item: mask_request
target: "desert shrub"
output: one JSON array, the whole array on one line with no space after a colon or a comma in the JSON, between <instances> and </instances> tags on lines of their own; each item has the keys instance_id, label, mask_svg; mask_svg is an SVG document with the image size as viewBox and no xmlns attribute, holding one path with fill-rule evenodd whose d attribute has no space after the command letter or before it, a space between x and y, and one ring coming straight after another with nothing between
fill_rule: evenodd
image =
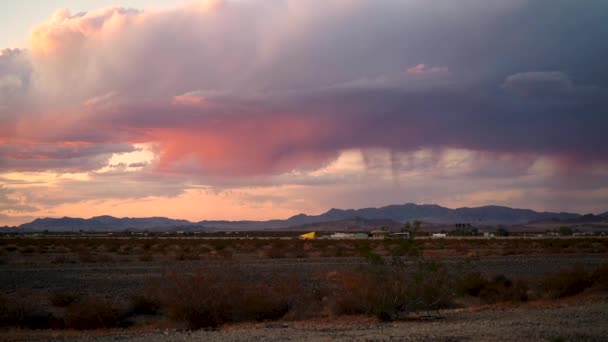
<instances>
[{"instance_id":1,"label":"desert shrub","mask_svg":"<svg viewBox=\"0 0 608 342\"><path fill-rule=\"evenodd\" d=\"M357 274L345 274L331 280L337 285L335 294L335 314L362 314L373 315L382 320L393 320L398 318L401 314L410 313L436 311L450 306L454 297L453 288L453 282L447 268L442 264L424 260L419 260L415 265L413 270L406 270L403 264L376 266L368 272Z\"/></svg>"},{"instance_id":2,"label":"desert shrub","mask_svg":"<svg viewBox=\"0 0 608 342\"><path fill-rule=\"evenodd\" d=\"M412 281L410 285L410 289L408 294L412 299L408 307L402 308L409 311L430 310L436 310L450 306L455 294L453 290L453 276L444 264L434 261L421 260L417 263L415 272Z\"/></svg>"},{"instance_id":3,"label":"desert shrub","mask_svg":"<svg viewBox=\"0 0 608 342\"><path fill-rule=\"evenodd\" d=\"M213 250L208 246L204 245L200 245L198 248L199 252L205 254L210 252Z\"/></svg>"},{"instance_id":4,"label":"desert shrub","mask_svg":"<svg viewBox=\"0 0 608 342\"><path fill-rule=\"evenodd\" d=\"M59 264L72 263L74 262L64 255L60 255L53 257L50 261L51 264Z\"/></svg>"},{"instance_id":5,"label":"desert shrub","mask_svg":"<svg viewBox=\"0 0 608 342\"><path fill-rule=\"evenodd\" d=\"M333 293L330 295L333 302L333 312L338 315L372 314L373 310L373 304L376 288L376 283L370 275L365 273L349 272L334 272L329 273L327 277L332 286Z\"/></svg>"},{"instance_id":6,"label":"desert shrub","mask_svg":"<svg viewBox=\"0 0 608 342\"><path fill-rule=\"evenodd\" d=\"M256 284L242 278L237 270L227 271L223 269L216 272L208 272L204 274L188 275L179 275L173 274L167 277L162 286L162 303L169 318L175 321L185 323L190 329L205 328L214 328L229 322L273 320L279 318L286 314L290 306L289 292L281 291L280 284Z\"/></svg>"},{"instance_id":7,"label":"desert shrub","mask_svg":"<svg viewBox=\"0 0 608 342\"><path fill-rule=\"evenodd\" d=\"M195 253L187 252L183 252L176 255L175 256L175 260L178 261L196 260L200 259L199 255Z\"/></svg>"},{"instance_id":8,"label":"desert shrub","mask_svg":"<svg viewBox=\"0 0 608 342\"><path fill-rule=\"evenodd\" d=\"M63 254L71 252L70 251L70 249L69 249L64 246L59 246L61 247L57 247L55 250L56 253L63 253Z\"/></svg>"},{"instance_id":9,"label":"desert shrub","mask_svg":"<svg viewBox=\"0 0 608 342\"><path fill-rule=\"evenodd\" d=\"M458 295L469 295L467 296L477 297L486 285L487 279L478 272L473 272L465 275L458 281L456 289Z\"/></svg>"},{"instance_id":10,"label":"desert shrub","mask_svg":"<svg viewBox=\"0 0 608 342\"><path fill-rule=\"evenodd\" d=\"M114 260L110 255L106 254L90 253L92 252L86 251L79 251L78 255L80 262L85 263L109 263L114 261Z\"/></svg>"},{"instance_id":11,"label":"desert shrub","mask_svg":"<svg viewBox=\"0 0 608 342\"><path fill-rule=\"evenodd\" d=\"M83 263L93 263L97 262L97 259L96 254L92 253L91 253L88 251L80 251L78 254L79 261Z\"/></svg>"},{"instance_id":12,"label":"desert shrub","mask_svg":"<svg viewBox=\"0 0 608 342\"><path fill-rule=\"evenodd\" d=\"M145 294L133 296L130 301L130 314L155 315L160 311L162 303L156 294L150 292Z\"/></svg>"},{"instance_id":13,"label":"desert shrub","mask_svg":"<svg viewBox=\"0 0 608 342\"><path fill-rule=\"evenodd\" d=\"M552 298L558 298L576 295L592 285L593 281L592 277L580 267L569 271L563 271L545 278L542 284L542 287L546 294L548 296Z\"/></svg>"},{"instance_id":14,"label":"desert shrub","mask_svg":"<svg viewBox=\"0 0 608 342\"><path fill-rule=\"evenodd\" d=\"M119 246L116 252L117 254L122 255L128 255L132 252L133 248L131 244L130 243L126 243Z\"/></svg>"},{"instance_id":15,"label":"desert shrub","mask_svg":"<svg viewBox=\"0 0 608 342\"><path fill-rule=\"evenodd\" d=\"M31 254L37 251L36 250L33 246L27 246L23 248L19 251L23 254Z\"/></svg>"},{"instance_id":16,"label":"desert shrub","mask_svg":"<svg viewBox=\"0 0 608 342\"><path fill-rule=\"evenodd\" d=\"M216 239L218 240L214 240L210 241L210 242L215 250L217 251L221 251L229 246L230 242L230 241L222 239Z\"/></svg>"},{"instance_id":17,"label":"desert shrub","mask_svg":"<svg viewBox=\"0 0 608 342\"><path fill-rule=\"evenodd\" d=\"M386 263L385 262L384 258L380 255L376 253L371 251L367 251L367 252L364 256L367 262L368 262L373 265L383 265Z\"/></svg>"},{"instance_id":18,"label":"desert shrub","mask_svg":"<svg viewBox=\"0 0 608 342\"><path fill-rule=\"evenodd\" d=\"M117 243L109 243L108 245L107 243L106 251L112 253L117 253L119 250L120 245Z\"/></svg>"},{"instance_id":19,"label":"desert shrub","mask_svg":"<svg viewBox=\"0 0 608 342\"><path fill-rule=\"evenodd\" d=\"M395 257L406 256L417 256L421 255L420 248L414 239L398 239L395 247L394 245L390 250L390 254Z\"/></svg>"},{"instance_id":20,"label":"desert shrub","mask_svg":"<svg viewBox=\"0 0 608 342\"><path fill-rule=\"evenodd\" d=\"M368 241L360 241L362 242L357 242L355 245L355 249L358 254L362 256L364 256L372 250Z\"/></svg>"},{"instance_id":21,"label":"desert shrub","mask_svg":"<svg viewBox=\"0 0 608 342\"><path fill-rule=\"evenodd\" d=\"M142 244L141 246L143 250L148 251L151 249L154 243L154 241L152 240L145 240Z\"/></svg>"},{"instance_id":22,"label":"desert shrub","mask_svg":"<svg viewBox=\"0 0 608 342\"><path fill-rule=\"evenodd\" d=\"M69 305L65 311L64 323L66 328L81 330L87 330L103 328L120 327L125 326L126 322L119 309L110 303L101 300L96 298L84 298Z\"/></svg>"},{"instance_id":23,"label":"desert shrub","mask_svg":"<svg viewBox=\"0 0 608 342\"><path fill-rule=\"evenodd\" d=\"M550 340L550 342L564 342L568 341L564 338L565 337L559 336L555 337L552 337Z\"/></svg>"},{"instance_id":24,"label":"desert shrub","mask_svg":"<svg viewBox=\"0 0 608 342\"><path fill-rule=\"evenodd\" d=\"M264 251L264 255L269 258L285 258L287 255L286 251L282 246L278 245L272 245L272 246Z\"/></svg>"},{"instance_id":25,"label":"desert shrub","mask_svg":"<svg viewBox=\"0 0 608 342\"><path fill-rule=\"evenodd\" d=\"M96 262L101 263L111 263L115 261L113 257L111 255L107 254L98 254L96 260Z\"/></svg>"},{"instance_id":26,"label":"desert shrub","mask_svg":"<svg viewBox=\"0 0 608 342\"><path fill-rule=\"evenodd\" d=\"M281 291L275 287L264 288L262 287L254 287L250 288L245 288L240 295L240 303L233 308L233 316L230 320L237 321L244 321L253 320L257 321L274 320L278 319L284 316L290 310L289 298Z\"/></svg>"},{"instance_id":27,"label":"desert shrub","mask_svg":"<svg viewBox=\"0 0 608 342\"><path fill-rule=\"evenodd\" d=\"M291 252L291 255L296 258L308 258L309 256L308 252L305 250L301 248L300 248Z\"/></svg>"},{"instance_id":28,"label":"desert shrub","mask_svg":"<svg viewBox=\"0 0 608 342\"><path fill-rule=\"evenodd\" d=\"M51 314L41 308L30 303L26 299L18 297L10 299L0 296L0 326L6 326L30 329L48 329L61 327L61 321Z\"/></svg>"},{"instance_id":29,"label":"desert shrub","mask_svg":"<svg viewBox=\"0 0 608 342\"><path fill-rule=\"evenodd\" d=\"M59 291L54 291L49 297L49 301L53 306L58 307L64 308L77 301L80 300L81 296L77 294L69 292Z\"/></svg>"},{"instance_id":30,"label":"desert shrub","mask_svg":"<svg viewBox=\"0 0 608 342\"><path fill-rule=\"evenodd\" d=\"M520 280L514 283L503 275L499 275L492 278L487 278L478 273L469 273L459 280L456 287L458 295L467 295L480 298L484 303L511 302L519 302L527 300L528 287L526 283Z\"/></svg>"},{"instance_id":31,"label":"desert shrub","mask_svg":"<svg viewBox=\"0 0 608 342\"><path fill-rule=\"evenodd\" d=\"M149 253L144 253L146 254L141 254L138 258L139 261L144 262L150 262L154 260L154 256L153 255Z\"/></svg>"},{"instance_id":32,"label":"desert shrub","mask_svg":"<svg viewBox=\"0 0 608 342\"><path fill-rule=\"evenodd\" d=\"M608 263L604 263L592 272L591 276L591 280L592 280L594 284L602 286L606 288L608 288Z\"/></svg>"},{"instance_id":33,"label":"desert shrub","mask_svg":"<svg viewBox=\"0 0 608 342\"><path fill-rule=\"evenodd\" d=\"M499 275L491 279L487 279L477 295L480 299L486 303L509 302L518 302L527 300L527 286L522 280L514 283L503 275Z\"/></svg>"}]
</instances>

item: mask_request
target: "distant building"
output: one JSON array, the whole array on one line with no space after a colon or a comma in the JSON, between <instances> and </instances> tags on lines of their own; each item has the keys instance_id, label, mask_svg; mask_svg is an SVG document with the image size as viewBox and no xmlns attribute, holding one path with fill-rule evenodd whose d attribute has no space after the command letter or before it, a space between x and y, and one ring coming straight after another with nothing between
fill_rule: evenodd
<instances>
[{"instance_id":1,"label":"distant building","mask_svg":"<svg viewBox=\"0 0 608 342\"><path fill-rule=\"evenodd\" d=\"M376 230L371 232L371 236L374 238L383 238L389 235L389 232L384 230Z\"/></svg>"},{"instance_id":2,"label":"distant building","mask_svg":"<svg viewBox=\"0 0 608 342\"><path fill-rule=\"evenodd\" d=\"M410 232L400 232L396 233L393 233L389 234L389 237L402 238L410 238L411 235Z\"/></svg>"},{"instance_id":3,"label":"distant building","mask_svg":"<svg viewBox=\"0 0 608 342\"><path fill-rule=\"evenodd\" d=\"M431 236L434 238L443 238L447 237L447 234L443 233L433 233Z\"/></svg>"},{"instance_id":4,"label":"distant building","mask_svg":"<svg viewBox=\"0 0 608 342\"><path fill-rule=\"evenodd\" d=\"M366 239L370 237L371 236L367 233L355 233L353 236L353 238L358 239Z\"/></svg>"},{"instance_id":5,"label":"distant building","mask_svg":"<svg viewBox=\"0 0 608 342\"><path fill-rule=\"evenodd\" d=\"M346 233L335 233L331 235L330 234L330 238L337 239L347 239L354 238L354 234Z\"/></svg>"}]
</instances>

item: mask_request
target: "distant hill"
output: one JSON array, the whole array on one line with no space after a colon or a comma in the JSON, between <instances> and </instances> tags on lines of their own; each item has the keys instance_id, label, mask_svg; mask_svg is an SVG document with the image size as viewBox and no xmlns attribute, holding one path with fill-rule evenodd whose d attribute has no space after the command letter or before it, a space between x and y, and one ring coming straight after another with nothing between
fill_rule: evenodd
<instances>
[{"instance_id":1,"label":"distant hill","mask_svg":"<svg viewBox=\"0 0 608 342\"><path fill-rule=\"evenodd\" d=\"M382 227L386 227L390 230L396 230L403 227L403 224L397 222L389 219L367 219L359 217L354 218L334 221L310 223L282 228L282 230L299 231L318 231L316 232L338 231L342 232L347 231L369 231L376 230Z\"/></svg>"},{"instance_id":2,"label":"distant hill","mask_svg":"<svg viewBox=\"0 0 608 342\"><path fill-rule=\"evenodd\" d=\"M564 220L563 219L564 222L585 223L593 223L604 222L608 221L608 216L601 216L604 214L598 215L590 214L586 214L584 215L579 216L581 217Z\"/></svg>"},{"instance_id":3,"label":"distant hill","mask_svg":"<svg viewBox=\"0 0 608 342\"><path fill-rule=\"evenodd\" d=\"M377 208L351 209L332 209L320 215L299 214L284 220L254 221L206 221L194 222L159 217L145 218L117 218L110 216L100 216L87 219L66 217L37 219L19 227L19 231L77 232L81 230L99 232L132 230L137 231L205 230L220 230L233 231L291 229L297 230L329 229L336 230L351 226L363 230L381 226L392 227L417 220L433 224L469 223L473 225L515 225L538 221L555 221L600 220L608 217L608 212L600 215L581 215L573 213L538 212L527 209L517 209L499 206L489 206L451 209L431 204L420 205L410 203L401 205L393 205Z\"/></svg>"},{"instance_id":4,"label":"distant hill","mask_svg":"<svg viewBox=\"0 0 608 342\"><path fill-rule=\"evenodd\" d=\"M580 214L568 213L538 212L527 209L516 209L498 206L488 206L473 208L465 208L451 209L435 205L418 205L410 203L402 205L392 205L379 208L368 208L355 210L351 209L346 210L332 209L325 213L317 216L309 216L302 214L293 217L287 220L291 225L351 219L357 217L368 219L387 219L402 223L418 220L433 223L460 223L483 224L489 225L502 224L508 225L524 223L537 220L557 219L562 220L579 218Z\"/></svg>"},{"instance_id":5,"label":"distant hill","mask_svg":"<svg viewBox=\"0 0 608 342\"><path fill-rule=\"evenodd\" d=\"M37 219L29 223L24 224L19 227L21 231L27 232L32 231L69 232L77 232L81 230L93 232L105 232L131 230L135 231L154 230L168 230L193 226L191 222L184 220L175 220L162 217L142 218L117 218L110 216L98 216L90 219L74 218L67 217L59 218L49 218Z\"/></svg>"}]
</instances>

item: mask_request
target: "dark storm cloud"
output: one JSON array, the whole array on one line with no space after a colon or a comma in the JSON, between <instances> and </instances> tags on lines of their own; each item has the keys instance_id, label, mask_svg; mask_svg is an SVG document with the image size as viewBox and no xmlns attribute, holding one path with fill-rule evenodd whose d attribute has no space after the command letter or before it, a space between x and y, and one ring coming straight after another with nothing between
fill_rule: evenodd
<instances>
[{"instance_id":1,"label":"dark storm cloud","mask_svg":"<svg viewBox=\"0 0 608 342\"><path fill-rule=\"evenodd\" d=\"M0 146L0 171L40 171L53 170L65 172L76 172L96 170L106 165L108 160L113 153L125 153L134 151L136 149L130 144L106 144L84 143L5 143Z\"/></svg>"},{"instance_id":2,"label":"dark storm cloud","mask_svg":"<svg viewBox=\"0 0 608 342\"><path fill-rule=\"evenodd\" d=\"M460 148L486 152L551 155L575 164L605 160L608 152L606 104L608 72L604 59L608 55L606 14L608 5L605 1L497 1L466 0L458 1L330 1L326 3L290 1L240 3L220 2L215 6L194 6L150 13L109 9L73 16L63 11L33 31L31 52L35 85L23 81L17 90L14 75L29 75L14 70L13 62L0 64L0 77L13 87L5 102L17 109L17 93L36 103L37 114L23 113L18 121L5 119L5 125L19 125L14 135L47 141L124 142L153 142L159 146L162 167L216 174L275 174L295 169L320 167L348 148L385 148L406 152L422 148ZM50 160L79 160L78 150L70 150L66 156ZM42 129L39 120L47 105L52 109ZM21 146L5 146L4 155L14 155ZM23 169L37 168L38 160L22 164ZM64 124L54 127L52 117L60 117ZM4 53L4 62L15 53ZM190 158L199 164L193 168Z\"/></svg>"}]
</instances>

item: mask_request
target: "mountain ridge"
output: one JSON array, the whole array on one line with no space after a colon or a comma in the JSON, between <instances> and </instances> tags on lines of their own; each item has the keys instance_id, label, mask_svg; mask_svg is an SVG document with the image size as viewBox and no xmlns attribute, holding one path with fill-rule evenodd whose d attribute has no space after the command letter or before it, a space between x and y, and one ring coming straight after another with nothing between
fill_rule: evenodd
<instances>
[{"instance_id":1,"label":"mountain ridge","mask_svg":"<svg viewBox=\"0 0 608 342\"><path fill-rule=\"evenodd\" d=\"M57 218L38 218L31 222L20 225L18 229L25 232L34 231L49 231L76 232L81 231L102 232L132 230L139 231L196 230L200 231L217 230L257 230L284 229L328 222L344 221L361 219L370 221L381 220L393 221L400 224L407 222L420 221L437 224L468 223L475 225L514 225L537 221L551 220L569 222L586 216L581 214L564 212L539 212L529 209L512 208L503 206L491 205L476 207L463 207L452 209L434 204L421 204L408 203L384 206L376 208L372 207L357 209L342 209L332 208L320 215L297 214L284 220L253 221L249 220L236 221L218 220L205 220L197 222L162 217L134 218L127 217L119 218L107 215L97 216L88 219L67 217ZM593 216L608 218L608 212Z\"/></svg>"}]
</instances>

